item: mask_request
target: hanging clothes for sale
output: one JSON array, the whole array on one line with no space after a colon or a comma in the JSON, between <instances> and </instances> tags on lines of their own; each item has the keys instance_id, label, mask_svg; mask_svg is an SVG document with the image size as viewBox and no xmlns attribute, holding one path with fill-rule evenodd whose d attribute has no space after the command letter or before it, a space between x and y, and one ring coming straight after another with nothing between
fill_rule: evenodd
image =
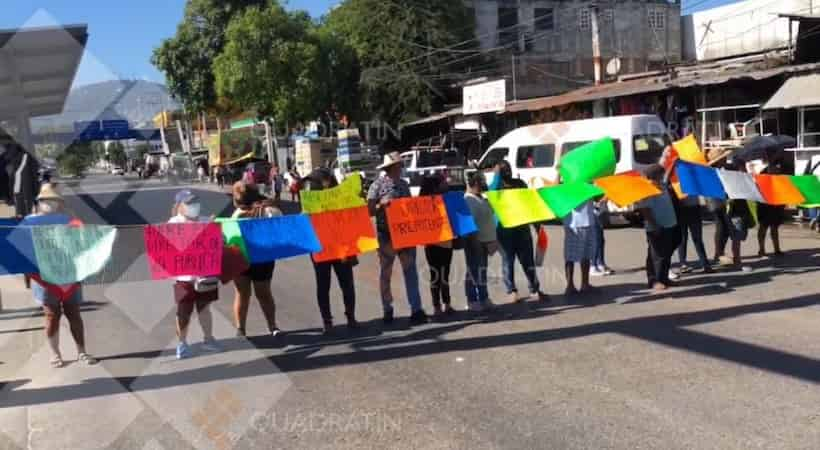
<instances>
[{"instance_id":1,"label":"hanging clothes for sale","mask_svg":"<svg viewBox=\"0 0 820 450\"><path fill-rule=\"evenodd\" d=\"M12 190L16 216L23 217L32 213L35 199L39 189L38 184L38 163L35 157L34 157L18 145L15 145L18 155L15 155L16 161L14 169L13 186Z\"/></svg>"}]
</instances>

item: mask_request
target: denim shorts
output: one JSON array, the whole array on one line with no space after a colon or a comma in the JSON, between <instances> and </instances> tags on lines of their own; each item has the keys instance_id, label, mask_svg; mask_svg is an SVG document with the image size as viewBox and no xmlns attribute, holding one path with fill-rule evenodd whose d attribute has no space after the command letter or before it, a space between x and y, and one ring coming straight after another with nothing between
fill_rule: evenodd
<instances>
[{"instance_id":1,"label":"denim shorts","mask_svg":"<svg viewBox=\"0 0 820 450\"><path fill-rule=\"evenodd\" d=\"M60 301L59 297L50 292L36 281L32 280L31 283L31 290L35 301L38 305L55 307L59 305ZM78 287L72 295L62 303L71 304L80 304L82 301L82 287Z\"/></svg>"}]
</instances>

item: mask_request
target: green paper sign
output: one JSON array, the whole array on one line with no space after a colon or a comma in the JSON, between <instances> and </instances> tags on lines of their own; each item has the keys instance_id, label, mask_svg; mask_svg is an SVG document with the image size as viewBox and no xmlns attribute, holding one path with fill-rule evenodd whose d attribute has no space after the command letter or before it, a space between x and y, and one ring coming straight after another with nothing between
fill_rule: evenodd
<instances>
[{"instance_id":1,"label":"green paper sign","mask_svg":"<svg viewBox=\"0 0 820 450\"><path fill-rule=\"evenodd\" d=\"M64 285L82 281L103 269L110 258L117 231L115 227L109 226L87 225L80 227L58 225L32 227L32 235L38 269L43 280L51 284Z\"/></svg>"},{"instance_id":2,"label":"green paper sign","mask_svg":"<svg viewBox=\"0 0 820 450\"><path fill-rule=\"evenodd\" d=\"M562 219L569 214L576 208L588 200L604 195L604 191L596 186L586 183L570 183L540 189L538 193L556 215L558 217Z\"/></svg>"},{"instance_id":3,"label":"green paper sign","mask_svg":"<svg viewBox=\"0 0 820 450\"><path fill-rule=\"evenodd\" d=\"M820 179L814 175L806 175L802 176L792 176L791 179L792 182L806 199L804 203L808 205L820 203Z\"/></svg>"},{"instance_id":4,"label":"green paper sign","mask_svg":"<svg viewBox=\"0 0 820 450\"><path fill-rule=\"evenodd\" d=\"M248 252L246 246L239 224L240 219L224 218L216 218L215 221L221 225L224 244L226 246L233 246L238 247L245 258L249 260Z\"/></svg>"},{"instance_id":5,"label":"green paper sign","mask_svg":"<svg viewBox=\"0 0 820 450\"><path fill-rule=\"evenodd\" d=\"M559 165L560 167L559 171L562 178L562 183L588 183L598 178L613 175L615 172L617 163L612 139L607 137L598 141L592 142L577 148L569 153L561 156Z\"/></svg>"}]
</instances>

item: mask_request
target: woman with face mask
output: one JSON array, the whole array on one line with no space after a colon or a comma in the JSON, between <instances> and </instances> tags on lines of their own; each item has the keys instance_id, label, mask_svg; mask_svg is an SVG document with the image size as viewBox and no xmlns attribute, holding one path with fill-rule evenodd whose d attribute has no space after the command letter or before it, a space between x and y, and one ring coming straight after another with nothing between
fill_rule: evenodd
<instances>
[{"instance_id":1,"label":"woman with face mask","mask_svg":"<svg viewBox=\"0 0 820 450\"><path fill-rule=\"evenodd\" d=\"M245 336L248 311L251 296L254 292L266 319L270 335L277 338L281 332L276 323L274 298L271 289L271 282L275 266L274 262L265 263L251 264L247 270L234 280L235 289L234 312L235 324L238 336ZM233 184L233 201L236 208L231 218L238 219L254 219L276 217L282 215L281 211L266 197L260 194L256 184L251 184L241 181Z\"/></svg>"},{"instance_id":2,"label":"woman with face mask","mask_svg":"<svg viewBox=\"0 0 820 450\"><path fill-rule=\"evenodd\" d=\"M41 280L37 274L31 274L31 288L34 299L43 308L45 319L45 333L53 354L51 361L52 367L57 368L63 367L64 363L59 346L59 333L61 316L65 315L69 323L72 336L76 344L78 355L77 361L90 365L96 364L97 360L88 354L85 347L84 330L84 324L81 315L80 306L82 302L82 292L80 283L57 286ZM66 214L64 198L55 190L52 184L44 184L41 188L37 201L36 213L23 219L20 226L60 225L73 224L79 223Z\"/></svg>"},{"instance_id":3,"label":"woman with face mask","mask_svg":"<svg viewBox=\"0 0 820 450\"><path fill-rule=\"evenodd\" d=\"M193 311L197 309L197 314L204 338L201 346L202 350L210 352L217 352L222 350L212 334L212 316L209 308L210 304L218 299L218 279L214 277L201 277L190 275L178 276L174 288L174 293L177 306L177 333L179 341L176 352L178 360L192 356L192 350L187 341L188 328ZM206 222L210 219L201 217L201 206L199 198L189 190L183 190L176 194L174 214L169 223Z\"/></svg>"}]
</instances>

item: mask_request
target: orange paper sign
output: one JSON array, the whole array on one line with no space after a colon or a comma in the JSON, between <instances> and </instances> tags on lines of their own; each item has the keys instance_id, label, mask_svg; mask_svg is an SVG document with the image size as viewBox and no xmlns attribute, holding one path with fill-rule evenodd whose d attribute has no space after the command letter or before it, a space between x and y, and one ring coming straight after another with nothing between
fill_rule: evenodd
<instances>
[{"instance_id":1,"label":"orange paper sign","mask_svg":"<svg viewBox=\"0 0 820 450\"><path fill-rule=\"evenodd\" d=\"M603 190L608 199L620 207L626 207L647 198L661 194L661 191L649 180L641 176L637 176L633 174L622 174L596 179L595 184Z\"/></svg>"},{"instance_id":2,"label":"orange paper sign","mask_svg":"<svg viewBox=\"0 0 820 450\"><path fill-rule=\"evenodd\" d=\"M791 181L790 176L780 175L759 174L761 175L755 175L755 180L758 187L766 202L772 205L799 205L805 202L805 198Z\"/></svg>"},{"instance_id":3,"label":"orange paper sign","mask_svg":"<svg viewBox=\"0 0 820 450\"><path fill-rule=\"evenodd\" d=\"M412 198L403 198L392 201L386 210L393 249L399 249L431 244L452 240L453 235L442 196L423 196Z\"/></svg>"},{"instance_id":4,"label":"orange paper sign","mask_svg":"<svg viewBox=\"0 0 820 450\"><path fill-rule=\"evenodd\" d=\"M309 215L310 219L323 250L313 254L313 259L317 262L333 261L347 258L378 249L379 247L374 228L369 215L368 208L364 206Z\"/></svg>"},{"instance_id":5,"label":"orange paper sign","mask_svg":"<svg viewBox=\"0 0 820 450\"><path fill-rule=\"evenodd\" d=\"M708 162L705 157L693 135L691 134L686 137L673 143L673 147L677 153L678 157L682 160L706 165Z\"/></svg>"}]
</instances>

